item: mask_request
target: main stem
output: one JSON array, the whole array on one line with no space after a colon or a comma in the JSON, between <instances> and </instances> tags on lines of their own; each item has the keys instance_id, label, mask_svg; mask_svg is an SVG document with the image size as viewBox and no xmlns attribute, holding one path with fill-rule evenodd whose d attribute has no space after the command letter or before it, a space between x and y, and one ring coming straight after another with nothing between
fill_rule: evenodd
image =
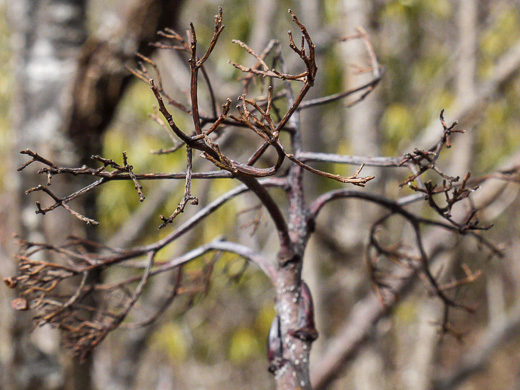
<instances>
[{"instance_id":1,"label":"main stem","mask_svg":"<svg viewBox=\"0 0 520 390\"><path fill-rule=\"evenodd\" d=\"M302 287L302 282L301 278L304 253L310 230L308 225L303 186L303 168L293 163L288 174L288 188L287 192L289 204L288 213L288 220L289 236L294 256L290 261L285 263L279 262L278 278L276 282L276 310L280 320L280 330L284 363L275 373L278 390L311 389L309 370L309 357L313 339L306 339L302 337L294 337L295 331L299 331L302 326L301 321L302 316L300 303ZM300 128L300 116L297 111L291 116L290 124L294 131L291 136L293 153L297 157L302 148L302 140ZM290 92L290 85L285 89Z\"/></svg>"}]
</instances>

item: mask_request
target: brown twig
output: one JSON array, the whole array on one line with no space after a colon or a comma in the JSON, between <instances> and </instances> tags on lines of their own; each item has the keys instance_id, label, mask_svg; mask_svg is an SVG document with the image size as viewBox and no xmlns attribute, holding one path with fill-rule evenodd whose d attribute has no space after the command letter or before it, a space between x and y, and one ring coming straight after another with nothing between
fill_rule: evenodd
<instances>
[{"instance_id":1,"label":"brown twig","mask_svg":"<svg viewBox=\"0 0 520 390\"><path fill-rule=\"evenodd\" d=\"M198 205L198 198L191 194L192 164L192 149L189 147L186 148L187 156L187 169L185 190L182 198L175 211L167 218L161 215L160 217L163 222L158 228L161 229L168 225L172 223L176 216L183 212L188 202L189 202L193 205Z\"/></svg>"}]
</instances>

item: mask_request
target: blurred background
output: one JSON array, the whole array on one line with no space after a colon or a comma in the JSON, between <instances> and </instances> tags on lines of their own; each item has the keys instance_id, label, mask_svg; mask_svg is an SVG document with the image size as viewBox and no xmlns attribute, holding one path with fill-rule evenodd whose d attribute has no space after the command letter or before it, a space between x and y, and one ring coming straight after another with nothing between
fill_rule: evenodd
<instances>
[{"instance_id":1,"label":"blurred background","mask_svg":"<svg viewBox=\"0 0 520 390\"><path fill-rule=\"evenodd\" d=\"M302 1L202 0L101 0L0 0L0 215L0 268L2 278L16 274L16 234L32 241L61 242L71 233L120 248L152 242L169 233L171 226L158 232L159 214L169 215L177 206L185 187L182 181L143 182L146 201L140 204L132 183L112 182L73 203L75 208L100 221L100 227L85 227L61 209L44 216L34 214L36 195L25 196L23 191L45 181L32 167L19 174L15 169L28 159L17 152L29 148L64 166L96 165L89 158L93 153L119 161L124 150L136 172L184 172L185 154L152 155L150 151L173 146L169 135L149 117L156 103L148 86L131 75L124 66L134 67L136 51L157 61L168 93L185 102L190 80L185 58L171 51L156 51L147 43L157 41L156 31L169 27L181 33L193 21L201 49L207 47L213 33L213 19L219 6L223 7L225 30L207 65L218 103L241 94L240 74L227 60L250 66L255 60L230 40L238 38L260 53L272 37L280 40L290 68L299 68L287 45L287 29L296 30L286 10L291 7L305 25L317 46L319 75L310 97L319 97L359 86L371 77L362 71L370 63L361 42L338 42L339 38L354 34L358 24L368 32L378 58L387 71L376 91L350 109L344 100L304 111L304 148L311 151L367 156L396 156L435 144L442 132L438 113L444 108L447 121L459 120L466 134L453 136L453 147L441 154L440 164L449 175L477 177L520 166L520 79L520 2L511 0L307 0ZM0 288L0 389L274 389L265 354L265 340L274 314L272 290L263 274L234 256L226 255L215 265L204 289L190 299L179 299L149 328L115 330L86 362L80 363L60 343L60 334L46 326L32 331L31 313L16 312L10 307L16 292ZM398 303L375 323L368 322L367 336L348 354L341 357L342 363L333 378L315 387L334 389L520 389L520 254L518 184L491 179L482 189L483 206L478 219L495 225L485 236L504 249L505 258L492 257L474 241L432 230L424 232L435 275L445 282L464 277L464 266L484 273L475 283L457 290L457 297L478 307L474 314L454 311L452 321L464 336L461 340L438 333L444 309L420 278L403 293ZM320 218L306 255L304 277L314 294L319 338L313 348L311 371L315 379L325 368L319 365L358 325L372 288L363 256L370 228L382 210L353 200L329 206ZM253 196L246 195L231 202L161 254L166 260L220 236L247 244L273 259L278 246L267 215L259 213ZM377 177L365 189L395 199L413 193L397 185L408 177L406 170L364 169ZM175 275L160 275L131 315L135 320L145 316L147 308L159 307ZM237 185L229 180L195 181L193 191L202 206ZM306 179L308 201L340 184L310 176ZM89 182L86 178L56 177L52 187L64 196ZM395 220L387 240L407 244L411 231ZM240 158L248 140L238 133L224 145ZM201 258L187 269L202 276L212 259ZM351 175L356 167L322 165L336 174ZM173 116L180 128L190 128L190 118L177 111ZM211 168L195 155L195 171ZM189 206L174 226L198 210ZM411 209L433 216L422 204ZM118 270L102 277L117 279Z\"/></svg>"}]
</instances>

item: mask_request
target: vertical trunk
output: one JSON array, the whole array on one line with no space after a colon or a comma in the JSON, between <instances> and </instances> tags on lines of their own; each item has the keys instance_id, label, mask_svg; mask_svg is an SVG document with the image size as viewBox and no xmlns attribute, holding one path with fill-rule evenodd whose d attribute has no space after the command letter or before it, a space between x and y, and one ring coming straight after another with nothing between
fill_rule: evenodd
<instances>
[{"instance_id":1,"label":"vertical trunk","mask_svg":"<svg viewBox=\"0 0 520 390\"><path fill-rule=\"evenodd\" d=\"M457 101L459 106L465 106L473 99L476 92L477 53L478 47L478 0L459 0L457 15L458 39L458 48L457 71L455 80ZM438 341L440 336L431 323L441 323L443 315L443 309L439 302L424 302L420 309L418 333L412 357L409 363L410 371L413 375L412 381L408 383L407 388L421 390L425 390L430 388L439 345ZM464 177L465 173L470 171L475 140L475 135L471 129L471 124L466 125L462 122L461 127L467 131L465 135L455 140L457 153L454 153L450 164L450 174ZM441 282L450 280L459 260L455 249L451 249L437 260L439 270L434 270ZM454 212L455 219L460 219L464 211L459 209Z\"/></svg>"},{"instance_id":2,"label":"vertical trunk","mask_svg":"<svg viewBox=\"0 0 520 390\"><path fill-rule=\"evenodd\" d=\"M457 61L456 90L458 105L462 107L472 100L476 92L477 53L478 47L478 1L474 0L460 0L457 16L458 34L458 42L459 56ZM457 153L453 156L452 166L457 175L463 176L466 172L470 170L473 156L473 149L475 142L475 135L471 129L462 124L462 127L467 131L464 137L459 137L459 143L457 146Z\"/></svg>"},{"instance_id":3,"label":"vertical trunk","mask_svg":"<svg viewBox=\"0 0 520 390\"><path fill-rule=\"evenodd\" d=\"M71 86L76 73L78 56L86 35L85 26L86 0L48 0L44 1L26 0L13 3L11 11L16 32L13 38L19 43L16 63L17 92L16 101L13 107L15 151L27 148L36 149L48 158L68 164L77 164L78 157L70 140L64 131L65 115L71 100ZM65 385L65 378L57 357L59 337L46 331L41 339L35 333L36 344L29 339L29 332L32 326L27 316L16 315L12 324L14 355L11 368L12 389L41 388L60 388ZM83 229L62 213L44 218L35 215L34 196L28 197L24 195L25 190L38 184L42 179L35 173L26 173L16 181L17 207L11 211L22 216L17 229L21 237L28 240L56 242L65 231L78 233ZM88 363L71 376L79 380L72 386L76 389L90 389L90 372ZM56 182L55 188L56 192L67 191L66 185ZM12 157L20 165L22 158L17 154ZM41 203L46 204L49 199L43 199ZM35 367L45 367L43 370Z\"/></svg>"},{"instance_id":4,"label":"vertical trunk","mask_svg":"<svg viewBox=\"0 0 520 390\"><path fill-rule=\"evenodd\" d=\"M309 358L312 344L317 336L314 321L314 312L311 294L307 286L302 280L303 258L309 235L309 231L307 209L305 201L303 181L303 168L293 163L290 168L287 176L288 184L288 212L287 223L290 242L286 243L281 242L282 247L280 253L278 276L276 283L276 311L279 319L281 354L282 361L275 373L278 390L311 389L309 367L310 363ZM303 145L302 126L300 113L296 111L288 122L295 130L291 135L291 144L293 152L296 157L302 151ZM289 84L285 84L290 105L294 100ZM292 255L287 259L283 258L284 252L288 252ZM290 244L290 249L284 247Z\"/></svg>"},{"instance_id":5,"label":"vertical trunk","mask_svg":"<svg viewBox=\"0 0 520 390\"><path fill-rule=\"evenodd\" d=\"M254 3L255 13L254 23L251 32L249 46L259 54L263 51L270 39L274 39L273 32L275 29L276 13L278 12L276 0L265 0L263 1Z\"/></svg>"},{"instance_id":6,"label":"vertical trunk","mask_svg":"<svg viewBox=\"0 0 520 390\"><path fill-rule=\"evenodd\" d=\"M346 126L344 136L350 141L351 147L357 155L372 156L380 156L380 140L378 132L378 94L377 90L368 95L364 101L356 105L355 109L345 109ZM366 48L361 40L358 40L342 44L341 48L345 89L351 88L369 81L373 77L371 73L359 74L347 64L361 65L370 63ZM359 0L344 0L340 3L342 27L341 36L354 35L356 26L361 26L370 32L372 6L371 2Z\"/></svg>"},{"instance_id":7,"label":"vertical trunk","mask_svg":"<svg viewBox=\"0 0 520 390\"><path fill-rule=\"evenodd\" d=\"M366 99L355 106L344 110L345 124L344 139L348 139L350 148L354 154L364 156L376 156L381 155L378 128L379 108L378 110L379 94L377 89L366 97ZM357 388L370 389L379 389L384 375L384 362L380 352L375 344L368 344L365 352L359 354L354 364L357 368L353 377L352 385ZM359 253L366 238L365 234L374 218L380 211L375 206L366 204L361 207L348 207L346 221L342 223L345 228L341 239L350 248L357 248L353 253ZM361 39L342 44L341 49L344 74L344 89L351 89L358 85L368 82L372 77L372 73L359 74L347 64L362 66L370 63L367 51ZM341 35L346 36L354 34L356 26L360 26L366 29L370 35L371 20L374 4L368 1L358 0L344 0L340 2L343 14L341 19L343 28ZM365 168L362 174L376 176L375 182L369 184L372 191L378 192L383 186L380 169L370 168ZM354 290L353 286L346 286L347 289Z\"/></svg>"},{"instance_id":8,"label":"vertical trunk","mask_svg":"<svg viewBox=\"0 0 520 390\"><path fill-rule=\"evenodd\" d=\"M380 156L380 138L378 132L379 113L378 106L379 94L377 88L361 102L351 109L344 109L345 127L343 138L348 140L350 149L354 154L362 156ZM371 73L360 74L348 64L353 64L363 67L370 63L366 48L361 39L341 44L341 57L343 66L344 90L350 89L369 81L372 77ZM341 35L348 36L355 33L356 26L361 26L371 33L370 25L373 3L368 1L358 0L344 0L339 3L341 15L342 28ZM347 242L349 246L356 245L361 248L364 238L363 233L370 224L376 209L369 205L362 208L354 207L348 210L348 219L344 224L345 228L341 240ZM375 181L369 184L373 192L378 190L374 187L382 188L382 179L379 175L381 171L374 168L365 168L362 174L376 176Z\"/></svg>"}]
</instances>

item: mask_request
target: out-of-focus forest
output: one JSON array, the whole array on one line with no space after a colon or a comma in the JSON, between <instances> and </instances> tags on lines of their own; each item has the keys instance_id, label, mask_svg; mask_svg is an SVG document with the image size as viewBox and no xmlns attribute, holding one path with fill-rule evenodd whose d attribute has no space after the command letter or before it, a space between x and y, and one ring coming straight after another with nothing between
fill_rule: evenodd
<instances>
[{"instance_id":1,"label":"out-of-focus forest","mask_svg":"<svg viewBox=\"0 0 520 390\"><path fill-rule=\"evenodd\" d=\"M100 222L99 226L86 226L62 209L37 216L34 193L26 196L23 191L47 180L35 168L16 171L28 158L17 153L27 147L65 166L93 166L92 153L119 161L124 150L136 172L180 172L186 170L186 155L149 153L173 146L169 133L153 119L156 102L149 86L127 71L136 67L136 51L153 58L160 68L166 91L184 101L189 93L190 74L183 57L171 51L158 51L147 43L159 40L155 32L169 27L182 34L193 21L199 44L206 48L213 34L214 16L221 5L226 27L206 66L219 102L240 93L240 72L227 61L253 66L255 60L231 40L237 38L259 53L273 37L282 42L289 68L302 66L291 58L286 31L295 28L286 9L291 8L306 26L316 46L318 73L308 99L333 94L366 83L371 77L364 70L370 62L361 41L340 42L340 38L355 34L357 25L366 29L385 74L375 90L350 108L348 98L302 112L304 150L360 156L398 156L435 144L443 133L438 114L444 109L447 123L457 120L466 133L453 135L450 148L443 151L438 163L449 175L487 179L475 193L479 220L494 227L482 233L503 251L504 257L493 256L475 240L433 229L424 232L434 275L444 284L471 277L474 282L454 286L456 298L476 307L474 313L451 310L452 332L440 332L445 307L420 276L400 292L398 302L384 310L373 302L374 290L364 258L371 226L381 217L381 209L358 200L337 201L321 214L307 249L303 274L314 296L319 337L313 346L310 372L316 389L516 389L520 380L520 241L518 172L520 161L520 2L508 0L261 0L182 1L150 0L26 0L0 2L0 212L0 267L2 279L16 274L17 236L34 241L57 242L72 234L118 248L153 242L169 233L170 226L158 231L159 215L168 215L176 208L184 191L184 181L142 181L146 200L140 203L132 182L112 181L72 205ZM79 363L60 342L60 333L48 327L33 329L30 312L12 310L15 290L0 288L0 388L5 390L58 389L271 389L276 385L268 370L265 342L274 314L274 294L264 275L229 252L213 263L210 254L186 266L184 272L196 278L207 278L202 289L175 301L151 326L133 329L118 328L107 337L87 360ZM252 194L231 201L161 253L164 258L174 258L221 235L233 241L244 243L269 257L276 252L276 237L267 213L262 213ZM410 188L398 186L410 175L401 169L365 167L363 174L377 177L364 188L396 200L415 193ZM147 318L150 309L161 308L163 292L171 288L176 276L164 273L151 282L130 316L137 321ZM235 186L232 180L193 180L193 191L203 206ZM346 185L308 175L305 184L309 198ZM410 229L394 220L382 241L409 246ZM57 177L52 188L65 195L85 186L85 177ZM238 133L222 142L239 157L249 138ZM346 177L353 173L353 166L326 163L319 166ZM180 128L192 127L191 118L175 111L174 117ZM201 206L189 205L173 224L181 224ZM420 202L408 207L431 218L435 214ZM123 268L105 276L109 280L133 273ZM208 166L194 153L194 171Z\"/></svg>"}]
</instances>

